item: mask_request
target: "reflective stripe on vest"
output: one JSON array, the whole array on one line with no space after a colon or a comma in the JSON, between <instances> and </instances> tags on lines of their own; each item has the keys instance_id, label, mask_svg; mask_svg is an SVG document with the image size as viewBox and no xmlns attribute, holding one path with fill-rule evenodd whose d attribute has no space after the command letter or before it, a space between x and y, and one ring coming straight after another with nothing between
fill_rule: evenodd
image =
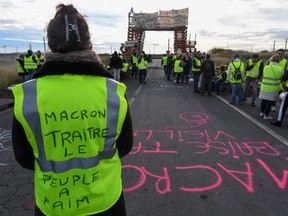
<instances>
[{"instance_id":1,"label":"reflective stripe on vest","mask_svg":"<svg viewBox=\"0 0 288 216\"><path fill-rule=\"evenodd\" d=\"M201 72L201 69L199 68L195 68L192 63L192 71L195 72ZM195 62L196 60L196 65L199 66L201 66L201 60L197 59L199 58L194 58Z\"/></svg>"},{"instance_id":2,"label":"reflective stripe on vest","mask_svg":"<svg viewBox=\"0 0 288 216\"><path fill-rule=\"evenodd\" d=\"M35 58L37 62L36 64L40 66L43 65L44 61L43 63L44 58L43 54L42 56L41 54L39 58L36 54Z\"/></svg>"},{"instance_id":3,"label":"reflective stripe on vest","mask_svg":"<svg viewBox=\"0 0 288 216\"><path fill-rule=\"evenodd\" d=\"M286 67L287 61L284 57L282 60L279 60L281 61L277 64L282 67L283 70L286 70Z\"/></svg>"},{"instance_id":4,"label":"reflective stripe on vest","mask_svg":"<svg viewBox=\"0 0 288 216\"><path fill-rule=\"evenodd\" d=\"M174 73L182 73L183 71L183 67L181 67L181 60L176 60L174 64Z\"/></svg>"},{"instance_id":5,"label":"reflective stripe on vest","mask_svg":"<svg viewBox=\"0 0 288 216\"><path fill-rule=\"evenodd\" d=\"M24 57L24 68L27 69L37 69L37 64L33 61L32 56L28 57L28 59L25 55Z\"/></svg>"},{"instance_id":6,"label":"reflective stripe on vest","mask_svg":"<svg viewBox=\"0 0 288 216\"><path fill-rule=\"evenodd\" d=\"M24 70L19 62L18 61L17 68L18 73L24 73Z\"/></svg>"},{"instance_id":7,"label":"reflective stripe on vest","mask_svg":"<svg viewBox=\"0 0 288 216\"><path fill-rule=\"evenodd\" d=\"M37 160L42 172L48 172L61 173L69 170L75 168L87 169L98 165L101 160L104 159L112 158L116 152L116 148L113 147L116 140L114 136L111 136L111 134L116 134L118 117L120 102L118 96L112 93L116 92L117 87L117 83L112 81L108 79L106 83L108 89L113 89L113 91L108 91L107 100L108 98L108 104L113 104L113 106L107 106L107 116L113 116L113 118L108 118L107 127L109 129L105 141L104 148L104 152L99 152L98 156L87 158L74 158L64 161L60 162L54 161L47 161L45 153L43 143L44 145L43 137L39 115L28 116L25 114L30 113L38 113L37 102L37 97L36 90L37 81L38 80L34 79L23 85L23 91L25 96L23 103L23 112L24 116L30 127L37 141L37 145L39 153ZM36 97L32 97L32 95Z\"/></svg>"},{"instance_id":8,"label":"reflective stripe on vest","mask_svg":"<svg viewBox=\"0 0 288 216\"><path fill-rule=\"evenodd\" d=\"M167 56L163 56L163 58L162 56L163 66L167 66L168 58Z\"/></svg>"},{"instance_id":9,"label":"reflective stripe on vest","mask_svg":"<svg viewBox=\"0 0 288 216\"><path fill-rule=\"evenodd\" d=\"M262 60L261 60L257 61L257 62L251 70L247 71L247 77L256 78L258 78L259 74L259 70ZM249 59L248 64L249 66L253 65L253 63L252 59Z\"/></svg>"},{"instance_id":10,"label":"reflective stripe on vest","mask_svg":"<svg viewBox=\"0 0 288 216\"><path fill-rule=\"evenodd\" d=\"M147 61L143 58L142 58L140 63L138 63L138 68L141 69L146 69L147 67Z\"/></svg>"},{"instance_id":11,"label":"reflective stripe on vest","mask_svg":"<svg viewBox=\"0 0 288 216\"><path fill-rule=\"evenodd\" d=\"M261 83L261 88L260 86L261 91L266 92L276 92L280 90L281 78L282 67L278 65L272 64L271 64L264 67L264 73L263 79Z\"/></svg>"}]
</instances>

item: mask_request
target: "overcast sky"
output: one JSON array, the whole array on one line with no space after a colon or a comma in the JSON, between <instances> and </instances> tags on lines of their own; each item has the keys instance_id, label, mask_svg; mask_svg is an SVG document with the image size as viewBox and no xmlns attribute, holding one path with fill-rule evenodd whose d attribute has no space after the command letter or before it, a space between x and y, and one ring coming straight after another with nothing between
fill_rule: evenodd
<instances>
[{"instance_id":1,"label":"overcast sky","mask_svg":"<svg viewBox=\"0 0 288 216\"><path fill-rule=\"evenodd\" d=\"M117 0L72 0L68 1L50 0L0 0L0 53L19 52L26 52L30 43L34 52L38 49L44 51L43 39L46 35L45 29L50 19L54 16L56 5L61 2L65 4L72 3L78 10L81 13L88 16L88 21L95 51L99 53L119 51L120 45L127 40L128 24L128 14L132 6L135 13L148 13L159 12L159 10L167 10L189 8L188 33L193 41L196 36L197 45L197 49L201 51L208 51L213 48L224 48L245 50L256 52L263 50L271 50L285 47L288 36L288 0L199 0L195 1L189 0L140 0L136 1L128 0L121 1ZM146 53L164 53L168 46L168 39L170 39L170 46L172 46L174 36L172 31L165 32L157 31L146 31L145 44L144 49Z\"/></svg>"}]
</instances>

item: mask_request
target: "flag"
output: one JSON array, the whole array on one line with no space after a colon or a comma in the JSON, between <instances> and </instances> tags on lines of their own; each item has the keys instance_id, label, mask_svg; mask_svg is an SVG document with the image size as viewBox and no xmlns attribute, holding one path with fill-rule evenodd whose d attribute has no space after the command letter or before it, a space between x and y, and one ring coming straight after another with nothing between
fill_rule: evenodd
<instances>
[{"instance_id":1,"label":"flag","mask_svg":"<svg viewBox=\"0 0 288 216\"><path fill-rule=\"evenodd\" d=\"M130 11L130 15L133 15L134 13L133 7L131 7Z\"/></svg>"}]
</instances>

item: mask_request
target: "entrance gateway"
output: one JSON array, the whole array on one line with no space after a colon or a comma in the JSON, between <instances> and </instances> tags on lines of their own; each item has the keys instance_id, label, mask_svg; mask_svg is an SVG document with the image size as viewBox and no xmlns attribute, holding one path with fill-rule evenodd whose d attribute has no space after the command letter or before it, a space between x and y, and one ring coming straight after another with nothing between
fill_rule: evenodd
<instances>
[{"instance_id":1,"label":"entrance gateway","mask_svg":"<svg viewBox=\"0 0 288 216\"><path fill-rule=\"evenodd\" d=\"M188 52L195 51L196 41L187 40L187 32L188 20L189 8L185 8L177 10L173 9L168 11L162 11L151 13L128 13L128 30L127 41L121 44L121 48L120 49L128 62L133 50L142 51L144 46L145 31L174 31L174 53Z\"/></svg>"}]
</instances>

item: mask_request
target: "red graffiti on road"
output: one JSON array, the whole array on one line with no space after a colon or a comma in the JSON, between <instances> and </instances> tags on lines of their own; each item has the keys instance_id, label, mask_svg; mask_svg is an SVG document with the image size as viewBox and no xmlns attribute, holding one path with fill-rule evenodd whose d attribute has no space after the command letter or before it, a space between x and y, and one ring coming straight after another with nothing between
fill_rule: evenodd
<instances>
[{"instance_id":1,"label":"red graffiti on road","mask_svg":"<svg viewBox=\"0 0 288 216\"><path fill-rule=\"evenodd\" d=\"M184 125L162 127L167 129L159 129L153 130L147 129L135 130L133 134L135 142L130 154L132 156L150 157L151 155L168 157L176 154L180 156L185 154L194 155L199 157L211 154L218 156L213 158L213 162L207 161L207 164L195 164L194 160L185 160L186 165L179 165L172 163L166 166L156 166L152 168L144 164L139 166L130 164L123 165L124 180L126 175L133 173L134 178L124 182L123 189L126 193L138 190L142 187L148 187L152 184L158 194L166 194L176 190L188 193L210 191L221 187L227 178L232 179L235 185L246 190L249 193L255 193L255 182L262 178L269 179L273 183L281 190L285 190L287 186L288 172L285 167L288 157L284 158L284 162L281 169L276 164L271 165L261 158L273 157L279 160L283 160L279 151L267 141L259 140L241 140L237 137L223 130L209 131L199 127L204 126L208 123L209 117L203 113L191 112L180 113L179 117ZM220 160L230 158L237 162L237 166L233 163L225 164ZM177 181L171 175L177 173ZM278 172L282 169L282 177ZM244 160L249 158L249 162ZM260 172L262 174L257 176Z\"/></svg>"}]
</instances>

